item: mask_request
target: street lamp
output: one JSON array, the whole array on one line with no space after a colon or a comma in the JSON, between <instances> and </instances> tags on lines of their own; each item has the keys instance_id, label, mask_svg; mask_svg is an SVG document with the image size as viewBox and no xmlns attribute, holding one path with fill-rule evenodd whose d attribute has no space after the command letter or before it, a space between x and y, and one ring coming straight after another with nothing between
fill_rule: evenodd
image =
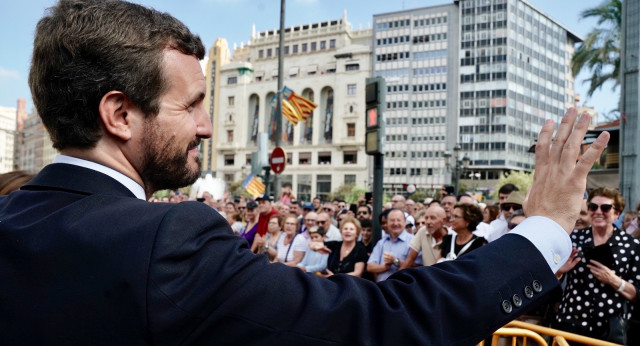
<instances>
[{"instance_id":1,"label":"street lamp","mask_svg":"<svg viewBox=\"0 0 640 346\"><path fill-rule=\"evenodd\" d=\"M456 196L458 195L460 175L469 167L470 163L470 158L466 155L460 158L460 154L461 148L457 143L453 149L453 154L447 150L443 154L447 171L452 171L454 187L454 193Z\"/></svg>"}]
</instances>

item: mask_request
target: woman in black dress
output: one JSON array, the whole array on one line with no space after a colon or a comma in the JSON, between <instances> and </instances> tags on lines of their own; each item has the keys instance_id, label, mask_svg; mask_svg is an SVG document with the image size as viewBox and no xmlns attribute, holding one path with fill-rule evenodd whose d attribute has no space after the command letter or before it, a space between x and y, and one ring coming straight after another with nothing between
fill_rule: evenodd
<instances>
[{"instance_id":1,"label":"woman in black dress","mask_svg":"<svg viewBox=\"0 0 640 346\"><path fill-rule=\"evenodd\" d=\"M363 244L357 241L361 231L361 226L359 221L352 217L346 217L341 224L341 229L342 241L336 241L326 242L325 246L331 250L328 260L325 277L340 273L361 277L364 270L367 259L367 251Z\"/></svg>"}]
</instances>

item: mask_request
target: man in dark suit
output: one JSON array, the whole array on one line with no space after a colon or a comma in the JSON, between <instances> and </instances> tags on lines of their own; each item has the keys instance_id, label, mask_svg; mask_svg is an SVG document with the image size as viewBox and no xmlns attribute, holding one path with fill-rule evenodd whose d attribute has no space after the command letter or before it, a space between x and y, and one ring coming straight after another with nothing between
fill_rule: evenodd
<instances>
[{"instance_id":1,"label":"man in dark suit","mask_svg":"<svg viewBox=\"0 0 640 346\"><path fill-rule=\"evenodd\" d=\"M279 264L269 264L265 257L252 254L243 239L233 235L225 219L204 203L149 203L145 200L154 190L190 185L200 175L197 147L201 139L211 137L212 127L203 105L206 86L198 61L205 53L200 39L172 16L121 1L62 0L37 24L30 81L36 108L60 155L21 190L0 198L0 335L3 344L124 345L147 344L319 345L338 344L395 344L472 345L540 301L558 285L554 273L570 255L571 243L567 235L574 225L589 169L605 145L609 137L605 132L577 162L578 149L589 120L583 116L573 131L577 111L568 111L551 146L553 123L547 121L541 132L536 153L537 169L526 214L531 216L507 236L460 259L431 267L402 270L380 285L340 274L326 280Z\"/></svg>"}]
</instances>

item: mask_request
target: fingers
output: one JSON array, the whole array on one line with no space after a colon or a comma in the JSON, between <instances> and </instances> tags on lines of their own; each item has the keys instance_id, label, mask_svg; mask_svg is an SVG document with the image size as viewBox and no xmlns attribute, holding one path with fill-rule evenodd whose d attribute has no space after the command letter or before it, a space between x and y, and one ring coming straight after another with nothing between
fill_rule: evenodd
<instances>
[{"instance_id":1,"label":"fingers","mask_svg":"<svg viewBox=\"0 0 640 346\"><path fill-rule=\"evenodd\" d=\"M606 147L610 138L610 134L606 131L601 133L598 137L585 152L581 157L577 164L575 169L577 174L586 176L593 165L593 163L597 161Z\"/></svg>"},{"instance_id":2,"label":"fingers","mask_svg":"<svg viewBox=\"0 0 640 346\"><path fill-rule=\"evenodd\" d=\"M560 159L561 155L564 156L566 151L566 147L567 139L576 131L573 131L575 121L577 117L577 110L572 107L565 114L562 119L553 142L550 153L551 159L555 162ZM575 156L574 158L574 164L575 162Z\"/></svg>"},{"instance_id":3,"label":"fingers","mask_svg":"<svg viewBox=\"0 0 640 346\"><path fill-rule=\"evenodd\" d=\"M536 170L534 174L534 180L538 177L542 176L542 177L546 176L546 167L550 164L549 156L549 152L554 130L554 124L553 120L547 119L540 132L536 146L535 151L536 166Z\"/></svg>"}]
</instances>

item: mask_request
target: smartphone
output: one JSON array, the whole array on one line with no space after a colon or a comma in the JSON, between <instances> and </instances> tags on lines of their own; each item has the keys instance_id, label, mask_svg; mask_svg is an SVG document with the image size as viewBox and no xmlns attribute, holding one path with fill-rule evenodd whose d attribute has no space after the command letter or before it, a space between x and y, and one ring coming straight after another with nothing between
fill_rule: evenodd
<instances>
[{"instance_id":1,"label":"smartphone","mask_svg":"<svg viewBox=\"0 0 640 346\"><path fill-rule=\"evenodd\" d=\"M371 200L373 196L372 197L372 192L365 192L365 203L369 203Z\"/></svg>"},{"instance_id":2,"label":"smartphone","mask_svg":"<svg viewBox=\"0 0 640 346\"><path fill-rule=\"evenodd\" d=\"M611 248L607 243L594 247L588 247L583 249L584 256L588 263L592 259L601 263L611 269L614 269L615 265L615 262Z\"/></svg>"}]
</instances>

